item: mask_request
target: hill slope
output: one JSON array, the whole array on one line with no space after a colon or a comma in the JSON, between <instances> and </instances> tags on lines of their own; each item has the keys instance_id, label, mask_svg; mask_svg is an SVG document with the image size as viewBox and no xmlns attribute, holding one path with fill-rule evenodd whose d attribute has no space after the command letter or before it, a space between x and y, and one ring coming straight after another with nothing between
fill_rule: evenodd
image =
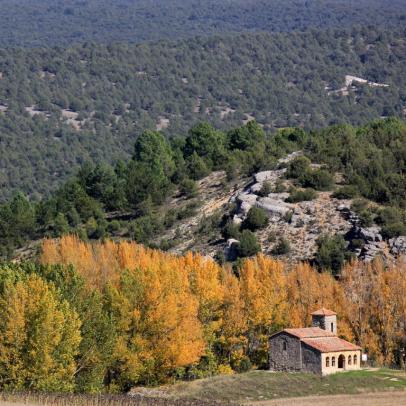
<instances>
[{"instance_id":1,"label":"hill slope","mask_svg":"<svg viewBox=\"0 0 406 406\"><path fill-rule=\"evenodd\" d=\"M102 46L88 44L63 50L59 48L44 50L4 50L0 52L0 171L0 200L10 197L17 189L36 198L48 193L71 175L85 161L106 161L111 163L131 155L136 137L145 129L160 129L168 135L182 135L197 121L209 121L219 128L226 128L254 118L267 130L290 126L318 127L341 122L360 124L378 117L392 115L404 117L406 104L406 77L404 73L406 46L404 31L380 31L373 28L343 31L314 31L304 34L247 34L175 42L160 42L155 44Z\"/></svg>"},{"instance_id":2,"label":"hill slope","mask_svg":"<svg viewBox=\"0 0 406 406\"><path fill-rule=\"evenodd\" d=\"M299 396L315 396L313 400L317 403L317 396L340 394L353 394L377 391L394 390L406 390L406 377L404 373L396 371L386 370L370 371L359 371L340 373L322 378L312 374L271 373L267 371L253 371L248 373L229 376L222 376L186 383L181 383L169 388L162 388L167 390L169 395L173 397L219 401L226 401L247 404L252 404L256 401L264 401L268 399L279 399L295 397L295 403L300 401ZM395 402L398 397L394 394ZM406 397L399 397L404 400ZM290 403L280 403L284 405Z\"/></svg>"},{"instance_id":3,"label":"hill slope","mask_svg":"<svg viewBox=\"0 0 406 406\"><path fill-rule=\"evenodd\" d=\"M174 39L199 35L209 35L227 32L256 31L287 31L314 28L347 27L353 25L400 26L404 23L406 13L405 4L400 0L359 0L355 2L348 0L308 1L282 0L204 0L136 0L80 0L35 0L3 0L0 12L0 46L41 46L64 45L88 41L107 43L119 41L134 42L162 39Z\"/></svg>"}]
</instances>

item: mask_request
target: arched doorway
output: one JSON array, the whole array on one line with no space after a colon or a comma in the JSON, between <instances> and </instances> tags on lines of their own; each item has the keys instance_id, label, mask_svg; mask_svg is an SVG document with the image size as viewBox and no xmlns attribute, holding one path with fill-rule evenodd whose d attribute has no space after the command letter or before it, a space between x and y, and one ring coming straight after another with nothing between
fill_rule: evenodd
<instances>
[{"instance_id":1,"label":"arched doorway","mask_svg":"<svg viewBox=\"0 0 406 406\"><path fill-rule=\"evenodd\" d=\"M345 356L341 354L338 358L338 368L340 369L344 369L345 367Z\"/></svg>"}]
</instances>

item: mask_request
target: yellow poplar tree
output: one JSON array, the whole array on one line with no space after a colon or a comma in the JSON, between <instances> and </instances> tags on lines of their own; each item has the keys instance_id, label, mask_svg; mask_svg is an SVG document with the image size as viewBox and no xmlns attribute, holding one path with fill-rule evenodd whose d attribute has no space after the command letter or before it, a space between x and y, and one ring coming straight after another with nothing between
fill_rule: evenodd
<instances>
[{"instance_id":1,"label":"yellow poplar tree","mask_svg":"<svg viewBox=\"0 0 406 406\"><path fill-rule=\"evenodd\" d=\"M257 354L251 356L256 364L265 364L267 357L268 339L270 334L277 331L286 324L287 308L286 277L285 271L283 263L259 254L256 258L245 260L240 270L240 283L241 295L244 306L245 319L247 320L248 354Z\"/></svg>"},{"instance_id":2,"label":"yellow poplar tree","mask_svg":"<svg viewBox=\"0 0 406 406\"><path fill-rule=\"evenodd\" d=\"M81 339L80 334L80 323L77 313L71 309L66 301L59 300L58 295L54 288L39 277L33 274L26 279L15 284L6 286L0 302L0 384L3 389L23 389L49 391L72 391L74 387L74 376L76 368L75 359Z\"/></svg>"}]
</instances>

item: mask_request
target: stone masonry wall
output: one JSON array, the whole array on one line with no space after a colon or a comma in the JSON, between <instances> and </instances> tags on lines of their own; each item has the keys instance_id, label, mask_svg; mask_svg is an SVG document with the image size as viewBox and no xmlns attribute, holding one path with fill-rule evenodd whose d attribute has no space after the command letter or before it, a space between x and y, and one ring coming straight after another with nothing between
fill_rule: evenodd
<instances>
[{"instance_id":1,"label":"stone masonry wall","mask_svg":"<svg viewBox=\"0 0 406 406\"><path fill-rule=\"evenodd\" d=\"M335 315L333 316L317 316L313 315L312 319L312 323L313 327L319 327L327 331L332 332L337 335L337 319ZM331 328L331 323L333 323L333 331Z\"/></svg>"},{"instance_id":2,"label":"stone masonry wall","mask_svg":"<svg viewBox=\"0 0 406 406\"><path fill-rule=\"evenodd\" d=\"M321 353L313 348L309 346L302 342L302 367L303 365L302 372L309 372L318 374L322 374L321 357Z\"/></svg>"},{"instance_id":3,"label":"stone masonry wall","mask_svg":"<svg viewBox=\"0 0 406 406\"><path fill-rule=\"evenodd\" d=\"M270 370L279 371L301 371L301 345L299 339L282 332L270 338L269 345L269 364ZM284 350L284 342L286 345L286 350Z\"/></svg>"}]
</instances>

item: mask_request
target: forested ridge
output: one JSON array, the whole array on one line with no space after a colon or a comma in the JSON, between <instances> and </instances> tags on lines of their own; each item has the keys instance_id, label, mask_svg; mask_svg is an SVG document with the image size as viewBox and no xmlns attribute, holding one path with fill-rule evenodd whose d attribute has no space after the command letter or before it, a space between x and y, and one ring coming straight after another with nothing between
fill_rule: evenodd
<instances>
[{"instance_id":1,"label":"forested ridge","mask_svg":"<svg viewBox=\"0 0 406 406\"><path fill-rule=\"evenodd\" d=\"M401 29L389 31L376 28L356 28L345 30L311 31L306 33L225 35L211 38L137 45L118 44L105 46L88 43L71 48L35 49L4 49L0 51L0 199L7 199L18 190L36 199L54 190L86 161L113 163L130 156L137 136L147 129L159 129L169 136L182 136L195 122L208 121L220 129L238 125L254 117L268 131L288 126L301 126L307 129L319 128L336 123L362 124L381 116L404 116L405 100L405 30ZM361 77L373 84L353 82L345 86L345 75Z\"/></svg>"},{"instance_id":2,"label":"forested ridge","mask_svg":"<svg viewBox=\"0 0 406 406\"><path fill-rule=\"evenodd\" d=\"M222 173L221 188L231 190L241 178L249 179L257 171L279 168L278 159L293 151L302 151L307 156L299 156L288 164L285 176L292 186L287 190L282 184L266 185L258 192L265 196L274 191L288 193L287 201L313 200L320 191L331 191L339 199L354 199L354 211L358 213L361 225L368 227L376 223L382 228L382 235L386 240L406 234L406 123L398 119L376 120L358 128L347 125L337 125L317 131L307 132L299 128L287 128L272 134L266 134L259 124L253 121L225 132L216 129L208 123L199 123L192 127L185 137L166 138L159 132L146 131L137 138L131 159L119 162L115 165L86 163L65 183L49 197L35 203L20 193L0 206L0 232L1 256L14 257L15 249L23 248L31 241L46 237L57 237L74 232L84 240L111 237L128 239L167 250L177 245L176 235L169 240L160 238L164 231L176 227L178 222L197 213L202 204L197 182L214 172ZM240 239L239 257L251 256L261 250L253 232L267 224L268 215L259 209L253 209L241 226L232 223L233 209L233 204L227 212L220 211L211 218L203 218L194 238ZM345 259L342 253L338 251L339 261L333 268L323 262L320 267L339 272ZM331 249L345 249L342 241L331 240L325 258L332 256ZM283 242L275 254L287 254L287 242ZM340 186L336 186L334 181L337 171L341 174ZM173 199L182 202L181 206L167 206ZM310 166L310 159L319 165L317 170ZM285 221L291 221L287 215Z\"/></svg>"},{"instance_id":3,"label":"forested ridge","mask_svg":"<svg viewBox=\"0 0 406 406\"><path fill-rule=\"evenodd\" d=\"M184 37L207 35L229 32L256 31L283 31L304 30L311 28L348 27L358 25L370 25L386 27L402 26L406 17L405 6L403 0L329 0L325 1L269 0L170 0L109 0L35 0L3 0L0 12L0 46L41 46L66 45L88 41L107 43L120 41L129 42L140 42L162 39L178 39Z\"/></svg>"},{"instance_id":4,"label":"forested ridge","mask_svg":"<svg viewBox=\"0 0 406 406\"><path fill-rule=\"evenodd\" d=\"M283 263L262 255L243 261L235 273L200 255L189 253L184 256L175 256L128 242L116 243L109 241L89 245L70 235L60 240L44 240L40 263L0 264L0 388L7 391L92 392L114 392L127 391L135 385L152 385L246 371L252 368L267 368L268 336L285 327L300 327L309 325L311 312L322 306L335 309L340 316L339 335L360 344L376 365L402 366L402 350L405 344L406 305L404 295L406 279L404 261L386 267L380 260L367 265L355 262L346 266L339 281L327 273L318 273L306 263L290 267Z\"/></svg>"}]
</instances>

